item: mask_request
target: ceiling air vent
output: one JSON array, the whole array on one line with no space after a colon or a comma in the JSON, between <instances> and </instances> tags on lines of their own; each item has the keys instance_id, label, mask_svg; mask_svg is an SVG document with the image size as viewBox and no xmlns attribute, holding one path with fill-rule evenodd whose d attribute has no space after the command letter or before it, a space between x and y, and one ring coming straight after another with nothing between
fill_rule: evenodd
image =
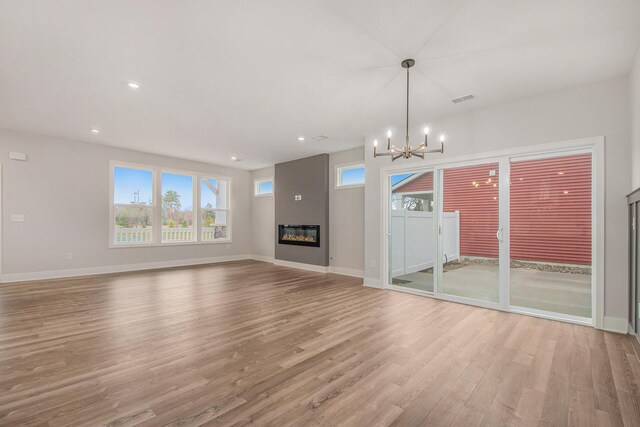
<instances>
[{"instance_id":1,"label":"ceiling air vent","mask_svg":"<svg viewBox=\"0 0 640 427\"><path fill-rule=\"evenodd\" d=\"M470 94L471 95L467 95L455 98L451 100L454 103L459 103L469 101L475 99L475 96Z\"/></svg>"},{"instance_id":2,"label":"ceiling air vent","mask_svg":"<svg viewBox=\"0 0 640 427\"><path fill-rule=\"evenodd\" d=\"M313 140L318 141L323 141L329 138L327 135L320 135L312 138Z\"/></svg>"}]
</instances>

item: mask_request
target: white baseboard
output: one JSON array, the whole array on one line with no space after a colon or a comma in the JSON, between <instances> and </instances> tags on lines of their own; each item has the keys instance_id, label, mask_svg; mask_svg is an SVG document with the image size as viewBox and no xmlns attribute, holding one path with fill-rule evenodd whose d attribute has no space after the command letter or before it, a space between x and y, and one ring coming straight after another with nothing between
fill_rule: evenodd
<instances>
[{"instance_id":1,"label":"white baseboard","mask_svg":"<svg viewBox=\"0 0 640 427\"><path fill-rule=\"evenodd\" d=\"M342 275L359 278L363 278L364 276L364 271L362 270L352 269L348 268L331 266L328 270L332 273Z\"/></svg>"},{"instance_id":2,"label":"white baseboard","mask_svg":"<svg viewBox=\"0 0 640 427\"><path fill-rule=\"evenodd\" d=\"M336 274L359 278L364 278L364 271L362 270L340 267L336 267L332 266L326 267L282 260L277 260L272 257L268 257L260 255L251 255L251 259L264 262L272 263L276 265L302 269L310 271Z\"/></svg>"},{"instance_id":3,"label":"white baseboard","mask_svg":"<svg viewBox=\"0 0 640 427\"><path fill-rule=\"evenodd\" d=\"M323 273L329 273L329 267L309 264L288 261L276 259L274 259L273 264L275 265L294 268Z\"/></svg>"},{"instance_id":4,"label":"white baseboard","mask_svg":"<svg viewBox=\"0 0 640 427\"><path fill-rule=\"evenodd\" d=\"M618 333L627 334L628 332L628 323L627 319L607 316L604 316L604 324L602 329L606 331Z\"/></svg>"},{"instance_id":5,"label":"white baseboard","mask_svg":"<svg viewBox=\"0 0 640 427\"><path fill-rule=\"evenodd\" d=\"M232 255L230 256L224 256L194 259L176 260L144 263L106 266L36 272L4 274L0 276L0 283L5 283L53 279L104 274L166 268L199 265L223 262L252 259L250 255Z\"/></svg>"},{"instance_id":6,"label":"white baseboard","mask_svg":"<svg viewBox=\"0 0 640 427\"><path fill-rule=\"evenodd\" d=\"M271 257L259 255L251 255L250 258L254 260L259 261L270 263L273 263L274 261L274 257Z\"/></svg>"}]
</instances>

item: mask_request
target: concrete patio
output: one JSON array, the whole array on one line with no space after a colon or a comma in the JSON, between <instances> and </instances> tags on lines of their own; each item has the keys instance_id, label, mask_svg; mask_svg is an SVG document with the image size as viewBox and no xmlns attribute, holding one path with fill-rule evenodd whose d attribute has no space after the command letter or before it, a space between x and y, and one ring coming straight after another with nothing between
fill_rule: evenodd
<instances>
[{"instance_id":1,"label":"concrete patio","mask_svg":"<svg viewBox=\"0 0 640 427\"><path fill-rule=\"evenodd\" d=\"M591 274L562 273L523 268L510 268L510 300L511 306L523 307L589 318L591 317ZM473 264L452 270L444 272L442 289L444 293L484 301L498 302L498 266L494 264L489 265ZM433 274L421 271L399 276L393 278L393 284L399 286L425 291L433 292Z\"/></svg>"}]
</instances>

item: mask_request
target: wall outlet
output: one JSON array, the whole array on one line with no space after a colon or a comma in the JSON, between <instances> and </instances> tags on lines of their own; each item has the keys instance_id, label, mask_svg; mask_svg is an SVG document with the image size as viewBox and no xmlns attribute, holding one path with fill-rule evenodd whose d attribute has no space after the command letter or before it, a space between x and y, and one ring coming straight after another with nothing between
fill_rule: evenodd
<instances>
[{"instance_id":1,"label":"wall outlet","mask_svg":"<svg viewBox=\"0 0 640 427\"><path fill-rule=\"evenodd\" d=\"M370 262L370 266L371 268L375 268L376 266L376 261L375 259L371 259Z\"/></svg>"},{"instance_id":2,"label":"wall outlet","mask_svg":"<svg viewBox=\"0 0 640 427\"><path fill-rule=\"evenodd\" d=\"M11 214L10 219L13 222L24 222L24 214Z\"/></svg>"},{"instance_id":3,"label":"wall outlet","mask_svg":"<svg viewBox=\"0 0 640 427\"><path fill-rule=\"evenodd\" d=\"M67 261L68 260L72 260L73 258L73 254L70 252L66 254Z\"/></svg>"}]
</instances>

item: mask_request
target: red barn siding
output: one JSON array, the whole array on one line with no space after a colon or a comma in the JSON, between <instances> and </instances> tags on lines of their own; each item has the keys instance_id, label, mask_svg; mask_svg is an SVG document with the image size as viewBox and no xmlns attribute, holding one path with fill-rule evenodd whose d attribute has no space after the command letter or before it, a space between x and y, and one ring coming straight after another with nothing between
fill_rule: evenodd
<instances>
[{"instance_id":1,"label":"red barn siding","mask_svg":"<svg viewBox=\"0 0 640 427\"><path fill-rule=\"evenodd\" d=\"M402 185L393 190L394 193L424 192L433 190L433 172L426 172L421 175Z\"/></svg>"},{"instance_id":2,"label":"red barn siding","mask_svg":"<svg viewBox=\"0 0 640 427\"><path fill-rule=\"evenodd\" d=\"M496 237L496 232L498 228L498 211L499 203L498 196L499 164L490 164L448 169L444 170L443 192L443 206L445 212L460 211L460 247L461 255L498 258L498 243ZM490 176L491 170L495 171L495 176Z\"/></svg>"},{"instance_id":3,"label":"red barn siding","mask_svg":"<svg viewBox=\"0 0 640 427\"><path fill-rule=\"evenodd\" d=\"M511 163L510 211L511 243L511 259L585 265L591 265L591 154L585 154ZM460 211L461 255L497 258L498 254L498 243L496 237L498 226L498 188L499 170L498 163L467 167L444 170L444 188L443 203L445 212ZM395 189L394 192L433 191L433 175L430 171ZM491 170L495 170L495 176L489 176Z\"/></svg>"},{"instance_id":4,"label":"red barn siding","mask_svg":"<svg viewBox=\"0 0 640 427\"><path fill-rule=\"evenodd\" d=\"M511 163L511 196L510 209L511 259L591 265L591 243L592 163L590 154L561 157Z\"/></svg>"}]
</instances>

